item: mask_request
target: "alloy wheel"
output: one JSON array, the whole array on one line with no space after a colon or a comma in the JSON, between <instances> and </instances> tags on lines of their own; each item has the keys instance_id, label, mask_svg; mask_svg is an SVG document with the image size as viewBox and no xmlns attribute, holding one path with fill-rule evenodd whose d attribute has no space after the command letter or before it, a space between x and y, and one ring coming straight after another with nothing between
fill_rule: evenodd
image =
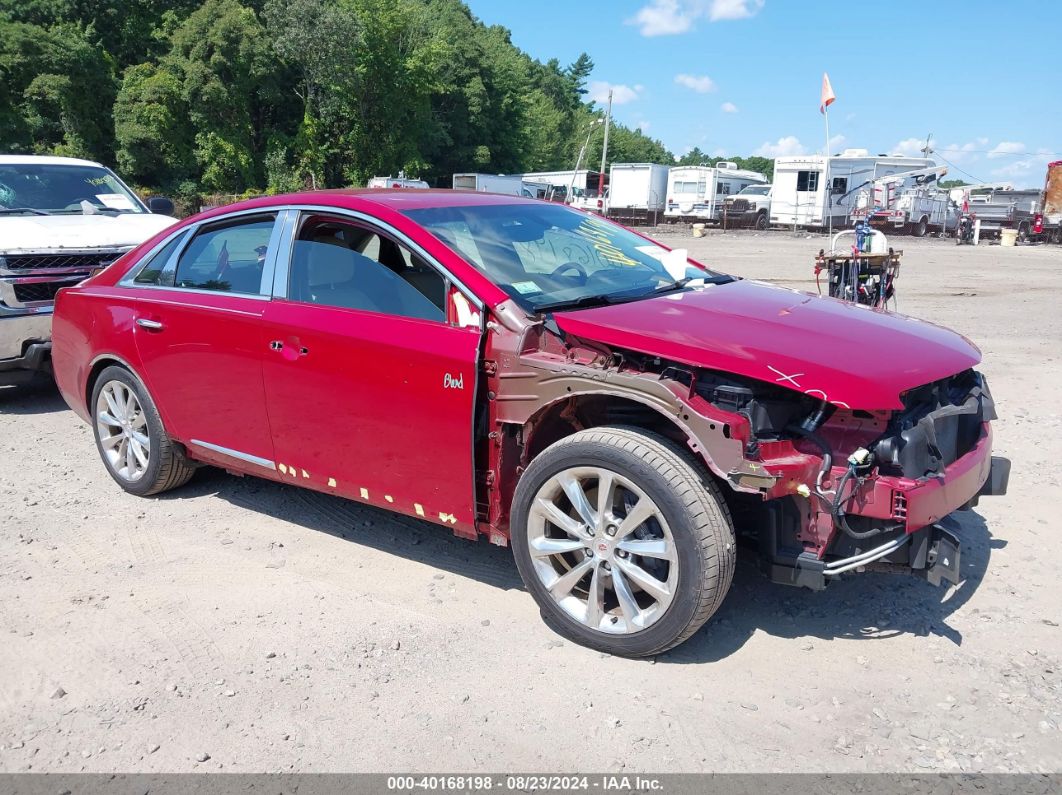
<instances>
[{"instance_id":1,"label":"alloy wheel","mask_svg":"<svg viewBox=\"0 0 1062 795\"><path fill-rule=\"evenodd\" d=\"M118 380L112 380L105 384L99 394L96 405L96 426L101 449L110 467L123 481L134 482L140 480L147 470L150 459L151 444L145 414L138 398L130 386Z\"/></svg>"},{"instance_id":2,"label":"alloy wheel","mask_svg":"<svg viewBox=\"0 0 1062 795\"><path fill-rule=\"evenodd\" d=\"M535 573L551 597L568 615L593 630L611 634L629 634L643 630L663 617L676 593L679 566L674 538L659 507L642 489L618 473L599 467L574 467L559 472L544 483L535 496L528 517L527 542Z\"/></svg>"}]
</instances>

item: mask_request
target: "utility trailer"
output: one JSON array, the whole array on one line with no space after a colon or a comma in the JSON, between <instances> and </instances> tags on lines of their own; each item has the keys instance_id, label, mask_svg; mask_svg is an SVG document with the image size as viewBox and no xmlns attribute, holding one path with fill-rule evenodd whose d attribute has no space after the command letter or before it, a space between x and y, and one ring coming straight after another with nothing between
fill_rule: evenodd
<instances>
[{"instance_id":1,"label":"utility trailer","mask_svg":"<svg viewBox=\"0 0 1062 795\"><path fill-rule=\"evenodd\" d=\"M1039 205L1041 193L1037 190L994 190L989 193L970 195L968 202L970 214L979 225L979 237L999 237L1003 229L1015 229L1019 241L1026 241L1032 233L1035 214Z\"/></svg>"},{"instance_id":2,"label":"utility trailer","mask_svg":"<svg viewBox=\"0 0 1062 795\"><path fill-rule=\"evenodd\" d=\"M608 205L605 209L607 217L628 225L647 224L655 225L664 211L669 169L666 165L643 163L614 163L610 168Z\"/></svg>"},{"instance_id":3,"label":"utility trailer","mask_svg":"<svg viewBox=\"0 0 1062 795\"><path fill-rule=\"evenodd\" d=\"M664 215L666 222L721 222L725 198L740 191L751 184L767 184L768 180L762 173L739 169L736 163L729 161L719 161L713 166L706 165L673 167L669 170Z\"/></svg>"}]
</instances>

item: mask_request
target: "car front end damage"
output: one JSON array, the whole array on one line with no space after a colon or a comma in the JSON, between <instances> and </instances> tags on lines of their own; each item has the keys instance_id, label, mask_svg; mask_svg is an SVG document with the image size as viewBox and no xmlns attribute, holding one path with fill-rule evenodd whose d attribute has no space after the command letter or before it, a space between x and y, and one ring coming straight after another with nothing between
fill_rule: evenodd
<instances>
[{"instance_id":1,"label":"car front end damage","mask_svg":"<svg viewBox=\"0 0 1062 795\"><path fill-rule=\"evenodd\" d=\"M767 477L745 485L756 485L762 500L738 500L747 516L755 517L756 539L763 568L773 581L819 589L846 572L868 569L910 571L936 583L960 581L960 540L952 513L974 507L981 496L1006 494L1011 462L993 455L991 422L995 417L994 405L984 377L972 369L911 390L903 396L904 409L871 413L822 404L816 408L806 405L790 414L782 410L783 423L763 417L768 410L754 397L739 409L733 432L745 442L747 455L760 461Z\"/></svg>"},{"instance_id":2,"label":"car front end damage","mask_svg":"<svg viewBox=\"0 0 1062 795\"><path fill-rule=\"evenodd\" d=\"M935 584L960 580L960 539L952 513L973 507L981 496L1006 493L1010 462L992 455L993 401L984 377L972 368L904 392L900 410L856 410L779 384L608 346L535 324L497 323L488 345L485 382L492 412L488 472L481 499L483 528L495 543L507 543L506 489L538 451L560 435L596 425L634 423L685 443L725 488L738 537L757 549L763 570L774 582L819 589L846 573L867 570L914 572Z\"/></svg>"}]
</instances>

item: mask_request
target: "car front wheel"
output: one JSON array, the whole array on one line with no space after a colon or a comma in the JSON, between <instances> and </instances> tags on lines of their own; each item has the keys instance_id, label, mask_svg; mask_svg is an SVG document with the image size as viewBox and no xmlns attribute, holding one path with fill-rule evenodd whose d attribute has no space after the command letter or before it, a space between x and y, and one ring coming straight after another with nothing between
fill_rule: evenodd
<instances>
[{"instance_id":1,"label":"car front wheel","mask_svg":"<svg viewBox=\"0 0 1062 795\"><path fill-rule=\"evenodd\" d=\"M642 657L662 653L691 637L718 608L731 583L735 560L734 532L728 510L714 482L668 439L638 429L623 427L605 427L583 430L550 446L533 460L518 484L512 512L512 546L521 577L538 604L548 625L570 640L601 651L629 657Z\"/></svg>"},{"instance_id":2,"label":"car front wheel","mask_svg":"<svg viewBox=\"0 0 1062 795\"><path fill-rule=\"evenodd\" d=\"M125 490L139 496L148 496L184 485L196 471L166 432L155 405L143 384L129 370L112 365L101 372L95 383L92 394L93 429L97 447L109 474Z\"/></svg>"}]
</instances>

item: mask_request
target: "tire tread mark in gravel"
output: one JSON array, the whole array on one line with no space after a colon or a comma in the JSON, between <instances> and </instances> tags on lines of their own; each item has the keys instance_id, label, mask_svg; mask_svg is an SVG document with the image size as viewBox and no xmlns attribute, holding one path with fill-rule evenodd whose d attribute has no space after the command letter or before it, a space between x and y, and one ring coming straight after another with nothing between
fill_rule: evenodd
<instances>
[{"instance_id":1,"label":"tire tread mark in gravel","mask_svg":"<svg viewBox=\"0 0 1062 795\"><path fill-rule=\"evenodd\" d=\"M176 602L151 604L145 600L135 599L135 604L149 622L170 644L177 652L180 661L193 676L205 677L217 670L223 661L223 655L208 633L187 615L181 604Z\"/></svg>"}]
</instances>

